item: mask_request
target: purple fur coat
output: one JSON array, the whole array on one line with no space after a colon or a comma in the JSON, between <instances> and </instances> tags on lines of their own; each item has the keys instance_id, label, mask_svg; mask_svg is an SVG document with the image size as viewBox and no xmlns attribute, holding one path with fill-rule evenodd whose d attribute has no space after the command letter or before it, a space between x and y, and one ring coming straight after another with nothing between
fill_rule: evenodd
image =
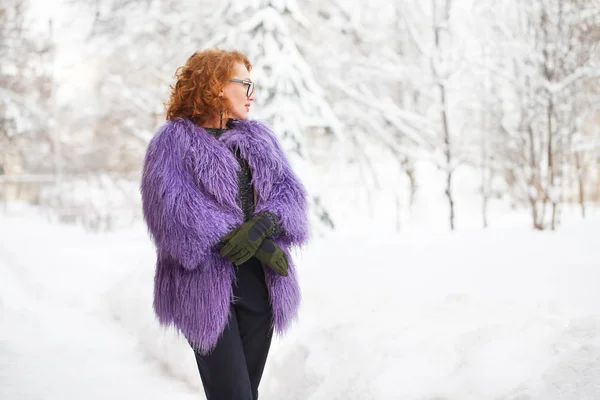
<instances>
[{"instance_id":1,"label":"purple fur coat","mask_svg":"<svg viewBox=\"0 0 600 400\"><path fill-rule=\"evenodd\" d=\"M267 126L257 121L234 121L232 128L224 132L219 140L186 119L177 119L166 122L156 133L149 144L145 158L141 186L143 214L157 251L157 260L154 285L154 310L161 324L175 327L202 352L206 353L213 349L227 323L232 297L232 284L235 278L234 266L225 258L221 257L215 247L221 238L243 222L243 213L237 202L237 172L240 167L231 149L238 148L251 167L256 201L256 212L269 211L277 216L285 233L274 241L286 252L289 262L289 276L282 277L265 267L266 279L273 311L275 331L281 335L296 316L300 300L300 292L293 263L289 254L290 247L303 244L308 238L306 192L291 168L275 136Z\"/></svg>"}]
</instances>

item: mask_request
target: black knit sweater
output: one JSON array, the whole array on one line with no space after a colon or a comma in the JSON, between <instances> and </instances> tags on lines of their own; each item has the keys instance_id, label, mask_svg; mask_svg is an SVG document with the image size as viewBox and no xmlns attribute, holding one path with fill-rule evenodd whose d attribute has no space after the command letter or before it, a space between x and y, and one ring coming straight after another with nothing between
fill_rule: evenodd
<instances>
[{"instance_id":1,"label":"black knit sweater","mask_svg":"<svg viewBox=\"0 0 600 400\"><path fill-rule=\"evenodd\" d=\"M254 187L252 183L252 172L248 161L241 155L239 150L236 149L234 153L241 169L238 172L238 192L237 201L244 214L245 221L249 220L253 216L255 211L254 192ZM270 218L274 225L274 231L271 237L279 237L283 232L281 225L275 215L269 212L264 213ZM228 129L226 128L221 131L217 128L203 128L209 133L218 139L220 134L224 133Z\"/></svg>"}]
</instances>

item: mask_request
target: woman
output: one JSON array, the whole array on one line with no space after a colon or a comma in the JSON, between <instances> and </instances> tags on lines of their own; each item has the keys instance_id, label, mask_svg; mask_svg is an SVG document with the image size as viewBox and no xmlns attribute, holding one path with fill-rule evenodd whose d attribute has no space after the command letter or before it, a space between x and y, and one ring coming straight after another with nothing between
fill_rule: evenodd
<instances>
[{"instance_id":1,"label":"woman","mask_svg":"<svg viewBox=\"0 0 600 400\"><path fill-rule=\"evenodd\" d=\"M237 400L256 399L273 332L283 333L297 314L300 294L289 249L304 244L308 237L306 193L290 166L274 134L265 124L247 119L254 97L254 85L249 75L251 66L246 56L238 52L212 49L194 53L178 71L167 108L167 120L150 141L145 158L141 188L144 217L157 250L157 259L153 306L161 324L174 326L184 335L194 350L199 371L208 400Z\"/></svg>"}]
</instances>

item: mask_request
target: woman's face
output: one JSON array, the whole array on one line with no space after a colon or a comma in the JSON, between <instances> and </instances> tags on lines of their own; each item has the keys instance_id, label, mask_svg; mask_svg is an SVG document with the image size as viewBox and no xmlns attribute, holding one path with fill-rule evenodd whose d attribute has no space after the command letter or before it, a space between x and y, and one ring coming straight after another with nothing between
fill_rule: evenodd
<instances>
[{"instance_id":1,"label":"woman's face","mask_svg":"<svg viewBox=\"0 0 600 400\"><path fill-rule=\"evenodd\" d=\"M248 91L249 85L239 82L229 81L223 90L223 96L230 101L232 110L230 118L245 120L246 119L252 103L254 99L254 95L252 92L248 97ZM237 63L234 67L234 72L232 79L238 80L246 82L251 82L250 75L245 65L241 63Z\"/></svg>"}]
</instances>

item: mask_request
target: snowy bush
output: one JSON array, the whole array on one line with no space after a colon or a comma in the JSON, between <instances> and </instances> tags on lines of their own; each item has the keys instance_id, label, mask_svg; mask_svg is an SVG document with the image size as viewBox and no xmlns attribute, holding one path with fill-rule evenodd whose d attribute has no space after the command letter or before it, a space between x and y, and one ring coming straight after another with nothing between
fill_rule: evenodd
<instances>
[{"instance_id":1,"label":"snowy bush","mask_svg":"<svg viewBox=\"0 0 600 400\"><path fill-rule=\"evenodd\" d=\"M55 185L41 188L40 197L40 206L46 216L54 221L78 224L91 231L104 231L129 226L141 217L141 206L139 192L139 183L129 179L111 176L107 174L101 174L82 178L65 180Z\"/></svg>"}]
</instances>

